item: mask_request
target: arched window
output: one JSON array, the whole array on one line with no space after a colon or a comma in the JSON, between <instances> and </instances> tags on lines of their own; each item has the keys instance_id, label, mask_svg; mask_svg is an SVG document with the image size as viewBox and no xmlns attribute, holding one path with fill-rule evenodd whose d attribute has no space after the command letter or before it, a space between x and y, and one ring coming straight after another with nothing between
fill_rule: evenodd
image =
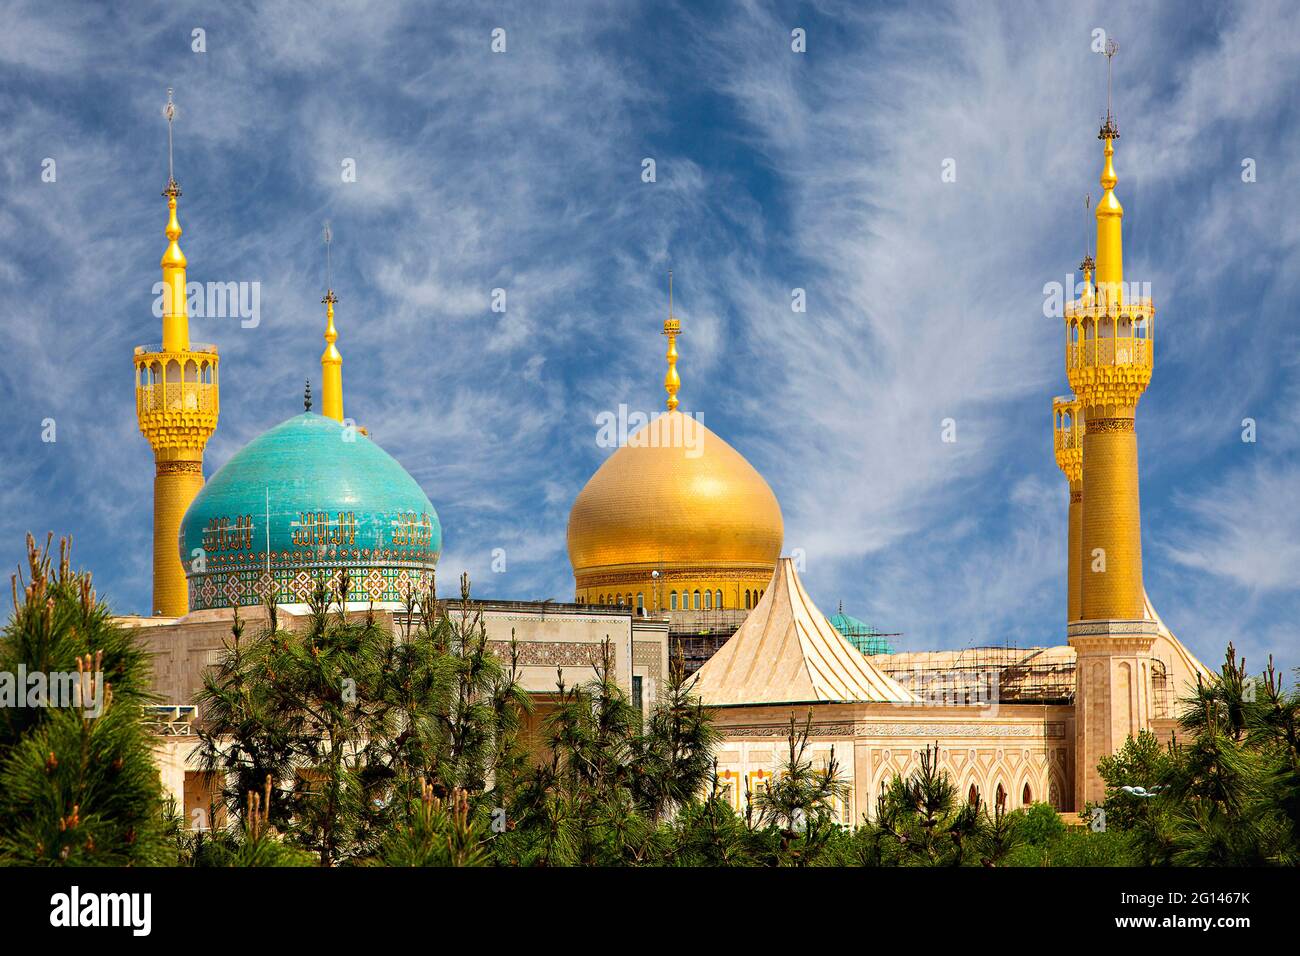
<instances>
[{"instance_id":1,"label":"arched window","mask_svg":"<svg viewBox=\"0 0 1300 956\"><path fill-rule=\"evenodd\" d=\"M744 593L744 605L745 609L751 609L751 594L750 590L746 589Z\"/></svg>"},{"instance_id":2,"label":"arched window","mask_svg":"<svg viewBox=\"0 0 1300 956\"><path fill-rule=\"evenodd\" d=\"M712 599L712 592L706 589L704 592L704 609L712 609L713 604Z\"/></svg>"},{"instance_id":3,"label":"arched window","mask_svg":"<svg viewBox=\"0 0 1300 956\"><path fill-rule=\"evenodd\" d=\"M999 782L997 786L995 796L996 806L1005 809L1007 794L1001 782Z\"/></svg>"},{"instance_id":4,"label":"arched window","mask_svg":"<svg viewBox=\"0 0 1300 956\"><path fill-rule=\"evenodd\" d=\"M968 803L974 804L978 802L979 796L978 789L975 783L971 783L967 794Z\"/></svg>"},{"instance_id":5,"label":"arched window","mask_svg":"<svg viewBox=\"0 0 1300 956\"><path fill-rule=\"evenodd\" d=\"M715 606L718 610L723 608L723 592L719 588L715 593Z\"/></svg>"},{"instance_id":6,"label":"arched window","mask_svg":"<svg viewBox=\"0 0 1300 956\"><path fill-rule=\"evenodd\" d=\"M674 611L678 609L678 595L676 591L672 591L670 594L670 609Z\"/></svg>"},{"instance_id":7,"label":"arched window","mask_svg":"<svg viewBox=\"0 0 1300 956\"><path fill-rule=\"evenodd\" d=\"M694 591L693 602L694 609L701 609L703 606L701 602L701 594L698 589Z\"/></svg>"},{"instance_id":8,"label":"arched window","mask_svg":"<svg viewBox=\"0 0 1300 956\"><path fill-rule=\"evenodd\" d=\"M636 606L638 610L643 609L644 607L644 601L643 592L638 592L636 596Z\"/></svg>"},{"instance_id":9,"label":"arched window","mask_svg":"<svg viewBox=\"0 0 1300 956\"><path fill-rule=\"evenodd\" d=\"M1022 793L1022 805L1029 806L1032 802L1032 792L1029 784L1027 781L1024 785Z\"/></svg>"}]
</instances>

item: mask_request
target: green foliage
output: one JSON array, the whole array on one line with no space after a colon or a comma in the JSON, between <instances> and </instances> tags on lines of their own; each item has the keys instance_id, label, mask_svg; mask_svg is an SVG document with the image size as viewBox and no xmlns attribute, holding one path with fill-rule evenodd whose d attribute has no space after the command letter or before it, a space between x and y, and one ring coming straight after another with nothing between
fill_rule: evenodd
<instances>
[{"instance_id":1,"label":"green foliage","mask_svg":"<svg viewBox=\"0 0 1300 956\"><path fill-rule=\"evenodd\" d=\"M1067 831L1066 825L1054 807L1047 803L1037 802L1021 811L1017 811L1021 816L1019 824L1021 836L1026 844L1036 847L1045 847L1064 836Z\"/></svg>"},{"instance_id":2,"label":"green foliage","mask_svg":"<svg viewBox=\"0 0 1300 956\"><path fill-rule=\"evenodd\" d=\"M175 862L175 824L153 760L153 738L142 710L150 700L148 658L133 634L113 624L107 608L96 600L89 573L71 571L69 542L61 541L59 568L53 569L48 543L40 549L28 535L28 583L14 576L14 612L0 638L0 673L43 673L51 683L54 673L75 674L80 703L9 701L0 708L0 863L8 865L165 865Z\"/></svg>"},{"instance_id":3,"label":"green foliage","mask_svg":"<svg viewBox=\"0 0 1300 956\"><path fill-rule=\"evenodd\" d=\"M385 836L374 863L386 866L419 867L487 866L491 860L487 845L487 837L481 822L471 818L467 794L462 790L454 790L449 804L434 795L432 785L422 781L420 798L410 806L406 821L398 824Z\"/></svg>"},{"instance_id":4,"label":"green foliage","mask_svg":"<svg viewBox=\"0 0 1300 956\"><path fill-rule=\"evenodd\" d=\"M400 635L380 625L372 614L346 615L347 578L334 591L319 583L311 600L308 626L298 633L279 628L275 606L267 607L267 626L250 642L237 615L222 661L206 678L199 700L205 715L198 753L203 770L223 775L225 808L237 819L244 810L244 794L260 792L268 779L264 816L288 844L310 851L323 866L366 861L378 854L393 853L392 833L421 825L427 800L446 799L459 790L481 793L492 776L508 777L521 760L514 737L531 701L518 685L513 666L507 671L489 650L485 623L470 601L468 578L463 578L459 612L443 613L433 591L408 603L405 629Z\"/></svg>"},{"instance_id":5,"label":"green foliage","mask_svg":"<svg viewBox=\"0 0 1300 956\"><path fill-rule=\"evenodd\" d=\"M1220 866L1297 865L1300 855L1300 692L1286 688L1271 662L1262 677L1252 678L1230 643L1218 680L1200 683L1184 704L1179 724L1189 740L1161 747L1152 735L1144 733L1098 765L1108 790L1104 804L1107 828L1129 834L1141 862L1150 865Z\"/></svg>"}]
</instances>

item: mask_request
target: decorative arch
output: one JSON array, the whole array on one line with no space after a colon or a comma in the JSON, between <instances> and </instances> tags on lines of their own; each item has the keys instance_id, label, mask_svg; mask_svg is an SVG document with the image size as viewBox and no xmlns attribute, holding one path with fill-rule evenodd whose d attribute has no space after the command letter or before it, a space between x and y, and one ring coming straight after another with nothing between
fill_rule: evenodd
<instances>
[{"instance_id":1,"label":"decorative arch","mask_svg":"<svg viewBox=\"0 0 1300 956\"><path fill-rule=\"evenodd\" d=\"M1031 786L1028 780L1026 779L1023 784L1021 796L1021 804L1026 807L1031 805L1033 801L1033 796Z\"/></svg>"},{"instance_id":2,"label":"decorative arch","mask_svg":"<svg viewBox=\"0 0 1300 956\"><path fill-rule=\"evenodd\" d=\"M1061 780L1059 776L1056 772L1052 772L1049 777L1048 788L1047 801L1056 810L1061 811L1065 809L1064 800L1064 788Z\"/></svg>"}]
</instances>

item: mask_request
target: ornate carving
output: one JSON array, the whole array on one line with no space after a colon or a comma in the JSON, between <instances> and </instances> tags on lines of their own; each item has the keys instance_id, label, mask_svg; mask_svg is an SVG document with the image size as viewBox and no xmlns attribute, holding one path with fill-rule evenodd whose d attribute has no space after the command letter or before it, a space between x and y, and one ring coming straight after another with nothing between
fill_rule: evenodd
<instances>
[{"instance_id":1,"label":"ornate carving","mask_svg":"<svg viewBox=\"0 0 1300 956\"><path fill-rule=\"evenodd\" d=\"M986 738L1012 737L1017 738L1065 738L1065 724L1052 721L1039 724L1013 724L875 723L813 722L811 736L870 738L913 737L948 739L959 737ZM726 737L785 737L789 731L788 724L752 724L721 727Z\"/></svg>"},{"instance_id":2,"label":"ornate carving","mask_svg":"<svg viewBox=\"0 0 1300 956\"><path fill-rule=\"evenodd\" d=\"M1131 432L1135 431L1134 419L1126 417L1114 417L1088 420L1087 426L1089 433L1114 433Z\"/></svg>"},{"instance_id":3,"label":"ornate carving","mask_svg":"<svg viewBox=\"0 0 1300 956\"><path fill-rule=\"evenodd\" d=\"M518 663L522 666L547 666L551 667L574 666L596 666L602 661L602 644L591 642L527 642L521 641L516 643L518 648ZM503 660L510 660L510 641L489 641L488 648L494 655Z\"/></svg>"},{"instance_id":4,"label":"ornate carving","mask_svg":"<svg viewBox=\"0 0 1300 956\"><path fill-rule=\"evenodd\" d=\"M179 461L160 461L156 463L156 475L161 476L180 474L196 474L202 477L202 461L187 461L181 460Z\"/></svg>"},{"instance_id":5,"label":"ornate carving","mask_svg":"<svg viewBox=\"0 0 1300 956\"><path fill-rule=\"evenodd\" d=\"M633 664L643 670L647 675L656 679L662 678L662 645L655 642L635 641L633 647Z\"/></svg>"}]
</instances>

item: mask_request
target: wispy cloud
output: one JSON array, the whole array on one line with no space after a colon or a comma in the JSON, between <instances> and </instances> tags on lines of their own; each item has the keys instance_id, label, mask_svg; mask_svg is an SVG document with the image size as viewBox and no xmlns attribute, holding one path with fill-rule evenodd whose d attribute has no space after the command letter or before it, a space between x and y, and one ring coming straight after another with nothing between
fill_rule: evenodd
<instances>
[{"instance_id":1,"label":"wispy cloud","mask_svg":"<svg viewBox=\"0 0 1300 956\"><path fill-rule=\"evenodd\" d=\"M348 410L418 478L445 525L444 586L468 568L482 593L525 598L571 593L563 533L571 500L602 460L593 417L604 409L660 406L666 269L677 273L684 402L762 470L783 503L788 549L804 549L811 593L907 634L907 648L1062 641L1066 488L1052 461L1047 400L1065 390L1059 321L1043 317L1043 283L1062 280L1084 251L1083 193L1096 190L1105 63L1087 49L1096 26L1120 37L1116 82L1127 265L1158 297L1158 373L1140 413L1148 584L1167 621L1206 660L1216 660L1231 617L1224 592L1248 602L1242 640L1280 633L1297 599L1284 484L1293 477L1296 338L1290 327L1300 230L1289 211L1300 137L1289 93L1300 80L1300 60L1283 7L1258 3L1197 18L1173 3L1144 9L951 4L928 9L827 2L799 11L755 1L705 12L683 5L448 5L434 20L407 4L265 4L195 15L160 3L122 14L9 4L1 43L0 286L7 354L0 366L0 485L8 489L0 537L16 545L27 526L75 532L105 591L126 609L147 605L152 461L132 418L129 349L158 335L149 307L163 241L164 88L178 88L177 158L190 278L262 282L262 324L196 320L194 334L222 348L223 413L208 454L209 474L255 434L294 413L322 346L320 221L331 219ZM43 156L59 160L58 184L39 181ZM1259 444L1239 442L1244 416L1258 420ZM40 421L58 419L59 443L40 443ZM790 51L793 27L808 30L808 53ZM1241 182L1241 158L1257 160L1258 182ZM193 28L206 29L207 53L191 52ZM491 53L495 27L506 29L508 52ZM791 311L793 288L806 290L808 312ZM506 550L507 572L491 571L494 548ZM656 161L657 182L641 181L643 159ZM506 291L505 313L489 308L495 288Z\"/></svg>"}]
</instances>

